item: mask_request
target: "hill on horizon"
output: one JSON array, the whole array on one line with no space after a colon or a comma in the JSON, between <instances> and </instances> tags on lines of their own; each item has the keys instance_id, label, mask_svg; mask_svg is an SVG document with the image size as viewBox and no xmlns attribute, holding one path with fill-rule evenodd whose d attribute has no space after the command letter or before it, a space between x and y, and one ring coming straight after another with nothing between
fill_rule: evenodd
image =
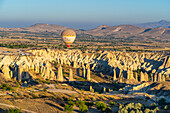
<instances>
[{"instance_id":1,"label":"hill on horizon","mask_svg":"<svg viewBox=\"0 0 170 113\"><path fill-rule=\"evenodd\" d=\"M32 25L29 27L11 28L0 28L0 31L19 31L34 32L38 33L45 32L52 32L58 34L60 34L63 30L68 29L70 29L75 30L78 35L83 35L85 34L94 36L107 37L113 37L117 38L122 37L120 38L136 37L143 37L143 38L147 37L156 38L160 38L169 39L170 37L170 28L156 27L158 28L149 28L141 27L133 25L120 25L116 26L102 25L96 28L89 30L84 30L80 29L70 28L64 26L52 24L39 23L37 24ZM165 23L170 23L170 22L165 21L161 20L163 21L159 21L158 23L163 25ZM145 26L148 25L152 25L152 26L156 24L152 23L153 24L145 24Z\"/></svg>"},{"instance_id":2,"label":"hill on horizon","mask_svg":"<svg viewBox=\"0 0 170 113\"><path fill-rule=\"evenodd\" d=\"M161 27L166 28L170 28L170 21L165 20L161 20L157 22L150 22L138 24L134 24L137 26L147 28L156 28Z\"/></svg>"}]
</instances>

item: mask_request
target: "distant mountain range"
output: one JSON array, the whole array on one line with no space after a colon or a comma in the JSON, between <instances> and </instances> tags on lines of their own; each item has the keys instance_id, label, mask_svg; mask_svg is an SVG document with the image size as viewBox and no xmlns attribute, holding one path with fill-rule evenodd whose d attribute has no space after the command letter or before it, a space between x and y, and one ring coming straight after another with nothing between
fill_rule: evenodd
<instances>
[{"instance_id":1,"label":"distant mountain range","mask_svg":"<svg viewBox=\"0 0 170 113\"><path fill-rule=\"evenodd\" d=\"M164 28L159 26L169 27L167 26L170 25L170 22L168 22L164 20L162 20L162 21L150 23L140 24L137 25L139 26L130 25L124 25L114 26L102 25L96 28L89 30L86 31L79 29L70 28L59 25L55 25L43 24L36 24L29 27L17 28L0 28L0 31L14 31L31 32L35 32L39 33L44 32L53 32L57 34L60 34L63 30L67 29L71 29L75 30L78 35L90 35L103 37L126 38L132 37L153 38L166 39L170 39L170 28ZM140 26L144 26L142 27L138 27ZM165 24L166 23L168 24ZM145 28L146 27L148 28Z\"/></svg>"},{"instance_id":2,"label":"distant mountain range","mask_svg":"<svg viewBox=\"0 0 170 113\"><path fill-rule=\"evenodd\" d=\"M162 21L155 22L151 22L139 24L134 24L137 26L147 28L156 28L161 27L166 28L170 28L170 22L169 22L165 20L160 20Z\"/></svg>"}]
</instances>

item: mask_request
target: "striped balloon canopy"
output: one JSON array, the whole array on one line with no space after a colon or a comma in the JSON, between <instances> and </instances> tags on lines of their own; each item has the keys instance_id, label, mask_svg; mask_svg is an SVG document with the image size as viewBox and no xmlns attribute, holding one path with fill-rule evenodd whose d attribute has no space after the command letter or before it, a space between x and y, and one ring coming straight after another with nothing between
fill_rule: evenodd
<instances>
[{"instance_id":1,"label":"striped balloon canopy","mask_svg":"<svg viewBox=\"0 0 170 113\"><path fill-rule=\"evenodd\" d=\"M76 34L73 30L67 29L68 30L64 30L61 34L61 36L64 42L67 46L67 47L71 47L70 46L74 41L76 38Z\"/></svg>"}]
</instances>

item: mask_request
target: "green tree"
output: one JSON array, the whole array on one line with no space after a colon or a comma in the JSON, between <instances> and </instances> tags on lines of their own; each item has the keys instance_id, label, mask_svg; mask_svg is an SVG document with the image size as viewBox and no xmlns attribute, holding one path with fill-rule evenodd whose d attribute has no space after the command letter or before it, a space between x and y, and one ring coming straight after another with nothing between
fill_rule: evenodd
<instances>
[{"instance_id":1,"label":"green tree","mask_svg":"<svg viewBox=\"0 0 170 113\"><path fill-rule=\"evenodd\" d=\"M111 101L108 103L112 106L116 105L115 104L115 102Z\"/></svg>"},{"instance_id":2,"label":"green tree","mask_svg":"<svg viewBox=\"0 0 170 113\"><path fill-rule=\"evenodd\" d=\"M107 107L107 105L103 102L100 101L96 103L96 107L98 110L105 111L105 110Z\"/></svg>"},{"instance_id":3,"label":"green tree","mask_svg":"<svg viewBox=\"0 0 170 113\"><path fill-rule=\"evenodd\" d=\"M87 112L88 111L88 107L84 104L80 105L79 106L79 111L83 112Z\"/></svg>"},{"instance_id":4,"label":"green tree","mask_svg":"<svg viewBox=\"0 0 170 113\"><path fill-rule=\"evenodd\" d=\"M76 101L76 106L82 105L86 103L83 101Z\"/></svg>"},{"instance_id":5,"label":"green tree","mask_svg":"<svg viewBox=\"0 0 170 113\"><path fill-rule=\"evenodd\" d=\"M68 101L68 104L74 106L76 104L72 101Z\"/></svg>"},{"instance_id":6,"label":"green tree","mask_svg":"<svg viewBox=\"0 0 170 113\"><path fill-rule=\"evenodd\" d=\"M67 112L71 113L73 110L73 106L71 105L65 105L64 110L66 112Z\"/></svg>"},{"instance_id":7,"label":"green tree","mask_svg":"<svg viewBox=\"0 0 170 113\"><path fill-rule=\"evenodd\" d=\"M20 113L20 110L15 108L12 108L8 110L8 113Z\"/></svg>"}]
</instances>

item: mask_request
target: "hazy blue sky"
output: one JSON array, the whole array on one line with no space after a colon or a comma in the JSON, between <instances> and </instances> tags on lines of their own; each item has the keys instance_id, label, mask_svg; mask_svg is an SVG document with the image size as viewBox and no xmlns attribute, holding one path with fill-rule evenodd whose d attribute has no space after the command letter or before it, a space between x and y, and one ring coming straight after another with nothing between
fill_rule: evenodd
<instances>
[{"instance_id":1,"label":"hazy blue sky","mask_svg":"<svg viewBox=\"0 0 170 113\"><path fill-rule=\"evenodd\" d=\"M22 27L29 26L36 23L41 23L58 24L70 27L79 28L92 28L104 24L112 25L123 24L133 24L138 23L158 21L162 19L170 21L170 0L0 0L0 27Z\"/></svg>"}]
</instances>

